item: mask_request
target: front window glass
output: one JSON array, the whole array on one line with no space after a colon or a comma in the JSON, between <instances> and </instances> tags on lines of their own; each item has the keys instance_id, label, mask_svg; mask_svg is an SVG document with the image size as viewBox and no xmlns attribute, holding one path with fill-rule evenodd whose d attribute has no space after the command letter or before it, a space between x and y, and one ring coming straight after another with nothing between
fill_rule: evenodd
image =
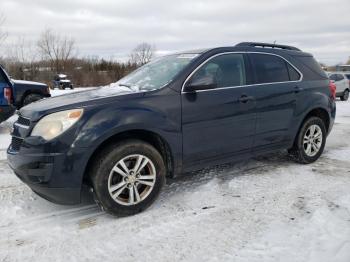
<instances>
[{"instance_id":1,"label":"front window glass","mask_svg":"<svg viewBox=\"0 0 350 262\"><path fill-rule=\"evenodd\" d=\"M337 76L334 74L333 74L329 76L329 79L335 81L337 80Z\"/></svg>"},{"instance_id":2,"label":"front window glass","mask_svg":"<svg viewBox=\"0 0 350 262\"><path fill-rule=\"evenodd\" d=\"M241 86L246 84L246 76L245 69L244 58L242 54L227 54L223 55L220 55L211 59L198 70L193 76L190 81L196 81L202 78L205 78L209 76L213 79L216 84L217 88L228 87Z\"/></svg>"},{"instance_id":3,"label":"front window glass","mask_svg":"<svg viewBox=\"0 0 350 262\"><path fill-rule=\"evenodd\" d=\"M343 75L339 74L338 75L338 81L340 81L344 79Z\"/></svg>"},{"instance_id":4,"label":"front window glass","mask_svg":"<svg viewBox=\"0 0 350 262\"><path fill-rule=\"evenodd\" d=\"M162 88L164 86L172 81L176 75L186 67L198 54L176 54L159 58L141 67L120 80L115 84L120 86L124 86L136 91L148 91Z\"/></svg>"}]
</instances>

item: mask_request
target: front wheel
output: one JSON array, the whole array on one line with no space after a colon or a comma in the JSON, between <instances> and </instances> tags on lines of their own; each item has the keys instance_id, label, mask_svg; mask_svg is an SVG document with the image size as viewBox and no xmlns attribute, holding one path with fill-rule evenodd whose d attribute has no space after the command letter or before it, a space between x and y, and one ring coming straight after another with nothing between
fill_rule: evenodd
<instances>
[{"instance_id":1,"label":"front wheel","mask_svg":"<svg viewBox=\"0 0 350 262\"><path fill-rule=\"evenodd\" d=\"M349 97L349 90L345 90L342 96L341 97L341 101L347 101Z\"/></svg>"},{"instance_id":2,"label":"front wheel","mask_svg":"<svg viewBox=\"0 0 350 262\"><path fill-rule=\"evenodd\" d=\"M321 118L317 117L309 117L303 124L294 143L294 146L288 151L291 155L297 162L305 164L311 163L315 161L319 158L323 151L325 146L327 134L326 136L326 130L324 122Z\"/></svg>"},{"instance_id":3,"label":"front wheel","mask_svg":"<svg viewBox=\"0 0 350 262\"><path fill-rule=\"evenodd\" d=\"M166 170L163 159L158 151L151 145L142 141L136 140L128 140L110 146L101 152L93 164L90 174L94 191L95 197L99 205L107 212L114 215L121 216L133 215L142 211L151 205L157 198L165 181Z\"/></svg>"}]
</instances>

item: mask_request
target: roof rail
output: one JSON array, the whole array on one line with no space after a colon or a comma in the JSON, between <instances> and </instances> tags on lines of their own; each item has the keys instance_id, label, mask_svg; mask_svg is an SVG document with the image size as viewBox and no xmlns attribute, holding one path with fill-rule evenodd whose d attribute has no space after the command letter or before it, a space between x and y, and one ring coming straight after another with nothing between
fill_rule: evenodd
<instances>
[{"instance_id":1,"label":"roof rail","mask_svg":"<svg viewBox=\"0 0 350 262\"><path fill-rule=\"evenodd\" d=\"M242 42L238 44L237 43L236 47L261 47L265 48L266 47L273 48L284 49L288 50L301 51L301 50L295 47L286 45L272 44L268 43L254 42Z\"/></svg>"}]
</instances>

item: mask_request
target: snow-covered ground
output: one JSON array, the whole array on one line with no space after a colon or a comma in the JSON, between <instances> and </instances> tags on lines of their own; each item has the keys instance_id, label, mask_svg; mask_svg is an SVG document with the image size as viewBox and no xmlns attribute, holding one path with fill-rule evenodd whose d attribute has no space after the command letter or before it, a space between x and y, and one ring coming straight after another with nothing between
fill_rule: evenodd
<instances>
[{"instance_id":1,"label":"snow-covered ground","mask_svg":"<svg viewBox=\"0 0 350 262\"><path fill-rule=\"evenodd\" d=\"M0 261L243 261L247 262L262 261L281 261L350 262L350 102L337 101L337 118L332 132L328 139L324 154L316 163L309 165L299 165L289 160L285 153L277 153L236 164L222 166L183 176L168 182L159 200L149 209L139 215L123 218L115 218L100 211L93 202L89 194L84 195L83 204L75 206L62 206L53 204L37 196L25 185L19 181L7 165L5 151L10 140L8 128L15 117L0 125ZM54 95L61 93L70 91L54 91Z\"/></svg>"}]
</instances>

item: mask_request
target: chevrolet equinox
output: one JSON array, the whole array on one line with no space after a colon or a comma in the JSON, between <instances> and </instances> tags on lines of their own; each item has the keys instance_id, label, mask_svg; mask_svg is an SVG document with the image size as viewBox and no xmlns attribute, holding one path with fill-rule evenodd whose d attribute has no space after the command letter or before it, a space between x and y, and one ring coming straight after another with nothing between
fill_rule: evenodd
<instances>
[{"instance_id":1,"label":"chevrolet equinox","mask_svg":"<svg viewBox=\"0 0 350 262\"><path fill-rule=\"evenodd\" d=\"M51 98L28 105L19 111L19 117L13 128L11 144L7 151L8 161L15 174L35 192L50 201L63 204L79 204L82 185L86 184L92 189L97 203L106 211L112 214L122 216L138 213L150 206L158 196L167 177L215 165L258 155L277 150L286 149L297 162L305 164L313 162L319 158L325 146L327 136L332 128L335 117L335 87L311 55L291 46L246 42L230 47L223 47L177 53L158 58L134 71L111 86Z\"/></svg>"}]
</instances>

